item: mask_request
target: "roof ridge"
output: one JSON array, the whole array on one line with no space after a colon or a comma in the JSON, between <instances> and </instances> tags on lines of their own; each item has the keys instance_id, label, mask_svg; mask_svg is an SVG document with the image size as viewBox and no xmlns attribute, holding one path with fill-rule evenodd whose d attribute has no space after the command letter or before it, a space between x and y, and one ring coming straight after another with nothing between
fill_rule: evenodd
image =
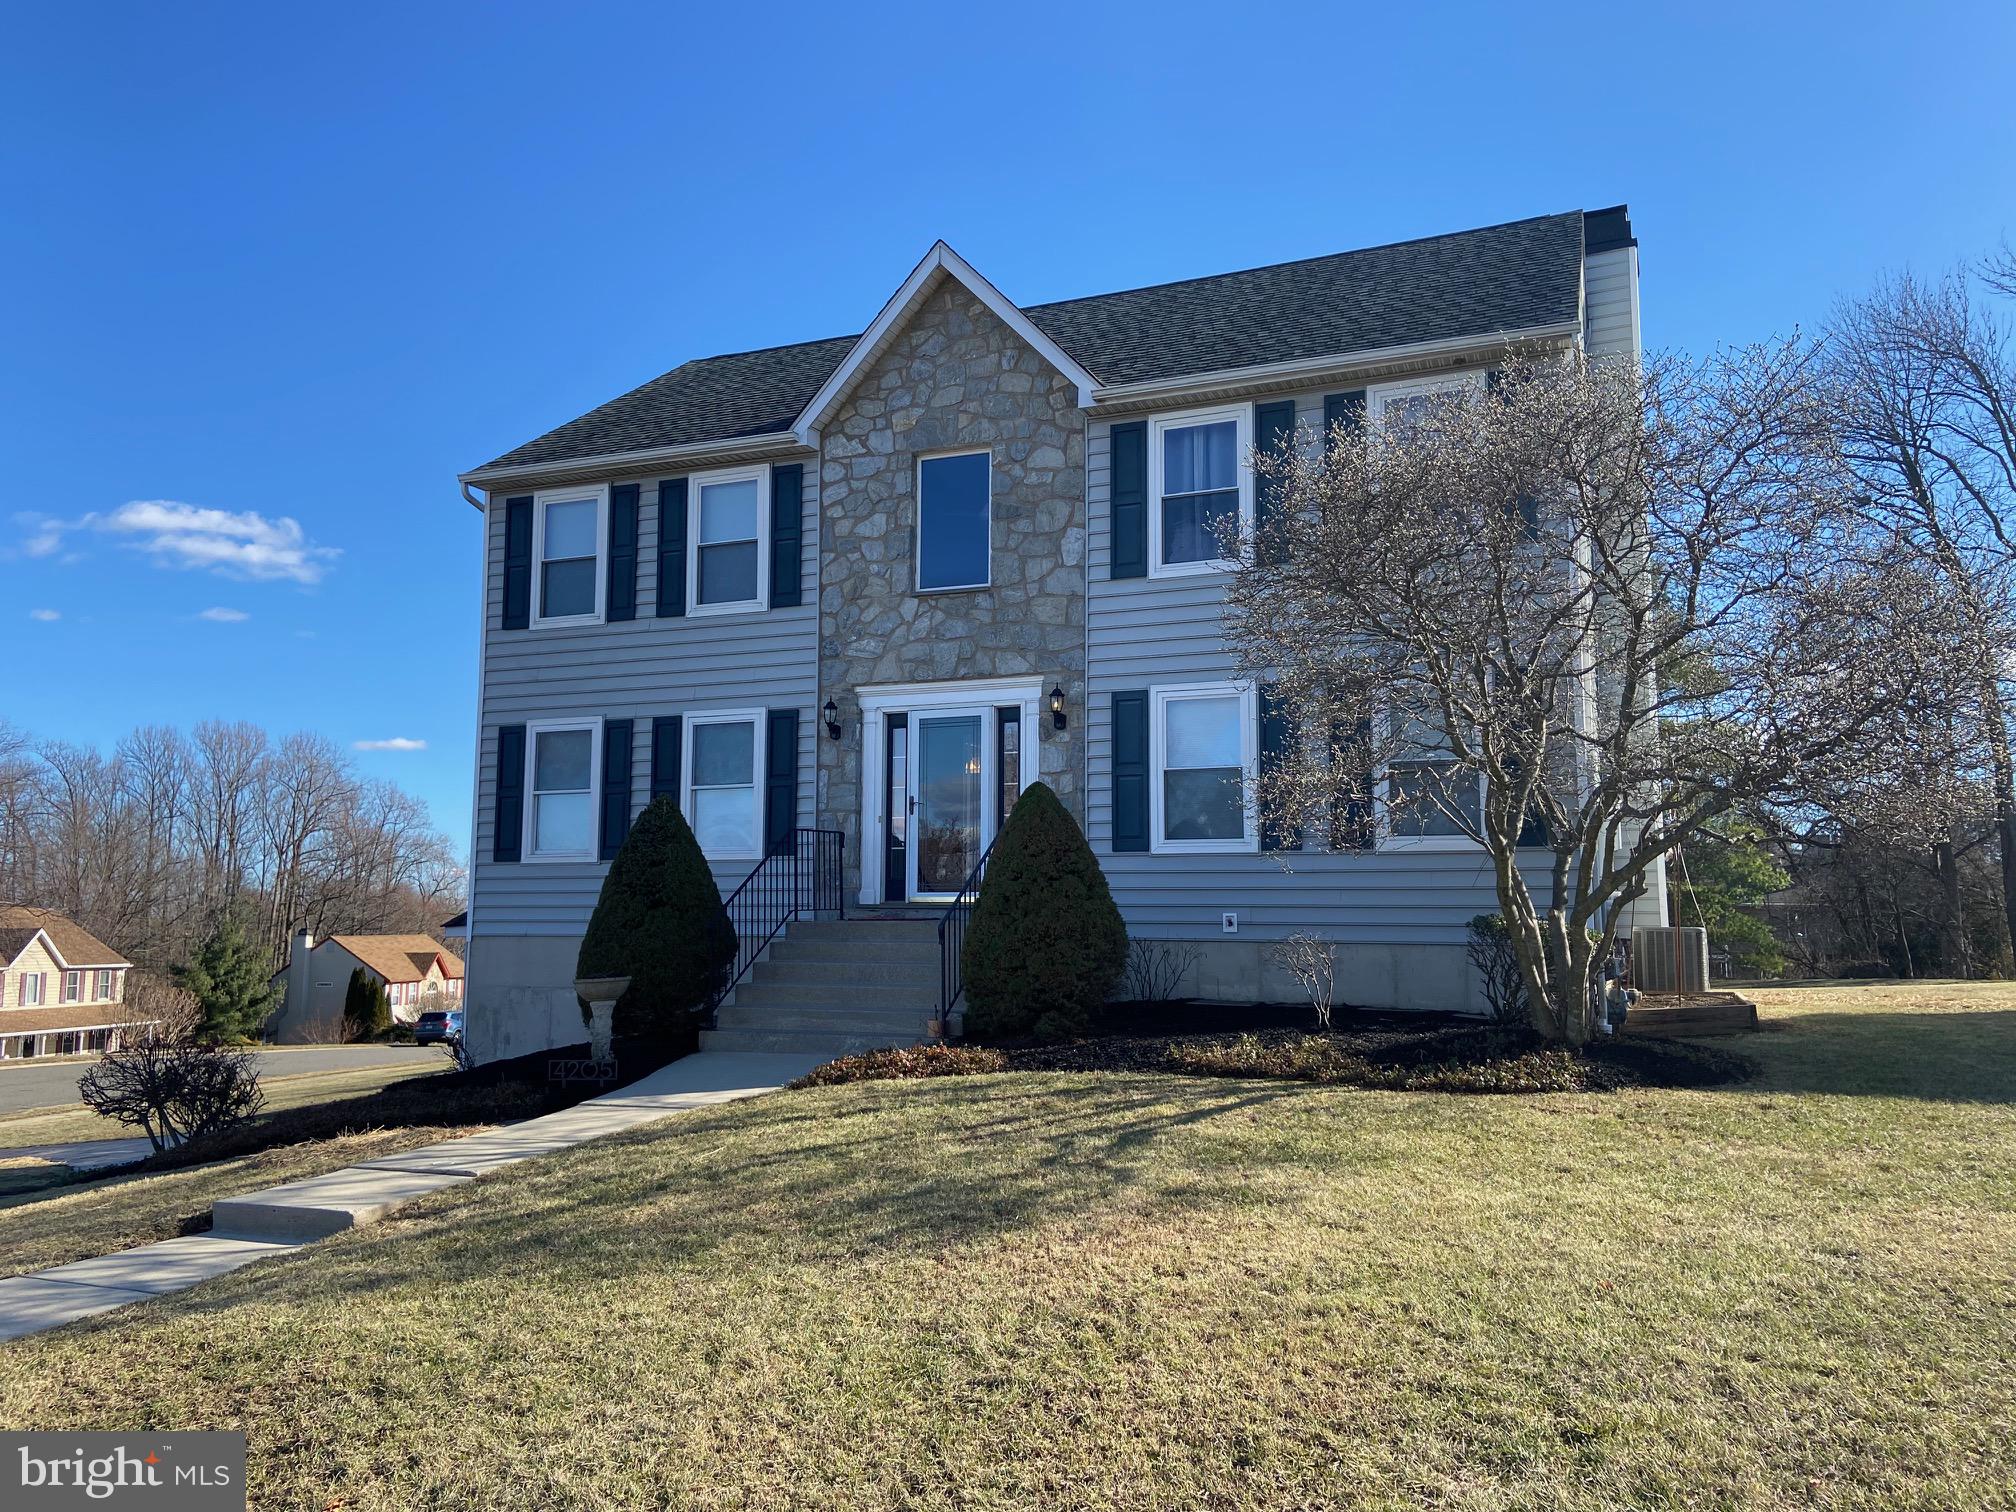
<instances>
[{"instance_id":1,"label":"roof ridge","mask_svg":"<svg viewBox=\"0 0 2016 1512\"><path fill-rule=\"evenodd\" d=\"M1389 250L1531 224L1586 212L1574 209L1518 218L1508 221L1351 248L1274 263L1168 280L1162 282L1049 301L1039 305L1019 306L1025 314L1129 294L1150 292L1295 267L1378 251Z\"/></svg>"}]
</instances>

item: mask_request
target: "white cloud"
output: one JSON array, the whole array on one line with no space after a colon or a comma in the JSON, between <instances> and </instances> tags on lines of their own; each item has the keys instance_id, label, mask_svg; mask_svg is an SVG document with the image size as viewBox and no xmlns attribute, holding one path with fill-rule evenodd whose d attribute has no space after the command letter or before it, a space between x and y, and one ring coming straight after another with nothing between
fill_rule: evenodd
<instances>
[{"instance_id":1,"label":"white cloud","mask_svg":"<svg viewBox=\"0 0 2016 1512\"><path fill-rule=\"evenodd\" d=\"M29 610L29 618L44 622L55 622L61 618L60 611L53 609L38 608Z\"/></svg>"},{"instance_id":2,"label":"white cloud","mask_svg":"<svg viewBox=\"0 0 2016 1512\"><path fill-rule=\"evenodd\" d=\"M250 615L245 611L229 607L217 606L200 611L197 618L207 621L222 623L234 623L246 621Z\"/></svg>"},{"instance_id":3,"label":"white cloud","mask_svg":"<svg viewBox=\"0 0 2016 1512\"><path fill-rule=\"evenodd\" d=\"M132 501L107 514L92 513L70 521L43 515L16 515L15 520L27 530L19 550L31 557L50 557L60 551L67 533L87 531L111 537L131 549L142 551L166 566L211 571L227 577L260 580L289 580L310 585L319 582L341 551L313 543L293 517L267 517L253 510L235 513L169 500Z\"/></svg>"},{"instance_id":4,"label":"white cloud","mask_svg":"<svg viewBox=\"0 0 2016 1512\"><path fill-rule=\"evenodd\" d=\"M393 737L384 739L360 740L354 742L354 749L361 751L377 751L408 752L426 750L427 744L426 740L403 737Z\"/></svg>"}]
</instances>

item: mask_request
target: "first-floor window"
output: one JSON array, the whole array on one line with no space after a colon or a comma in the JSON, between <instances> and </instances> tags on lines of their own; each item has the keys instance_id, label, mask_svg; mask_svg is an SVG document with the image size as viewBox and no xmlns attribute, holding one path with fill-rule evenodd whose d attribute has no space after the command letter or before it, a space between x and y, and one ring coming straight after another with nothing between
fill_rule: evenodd
<instances>
[{"instance_id":1,"label":"first-floor window","mask_svg":"<svg viewBox=\"0 0 2016 1512\"><path fill-rule=\"evenodd\" d=\"M687 748L682 766L686 786L684 810L704 854L711 859L755 859L760 855L761 815L757 779L761 766L763 715L754 711L719 714L687 715L684 727Z\"/></svg>"},{"instance_id":2,"label":"first-floor window","mask_svg":"<svg viewBox=\"0 0 2016 1512\"><path fill-rule=\"evenodd\" d=\"M60 999L64 1003L80 1001L82 993L83 972L75 970L66 970L63 975Z\"/></svg>"},{"instance_id":3,"label":"first-floor window","mask_svg":"<svg viewBox=\"0 0 2016 1512\"><path fill-rule=\"evenodd\" d=\"M1459 768L1449 759L1409 759L1390 762L1387 773L1388 833L1398 839L1470 839L1482 826L1482 781L1476 772Z\"/></svg>"},{"instance_id":4,"label":"first-floor window","mask_svg":"<svg viewBox=\"0 0 2016 1512\"><path fill-rule=\"evenodd\" d=\"M1255 841L1247 789L1256 754L1253 691L1228 684L1155 690L1151 738L1154 773L1153 801L1155 847L1164 850L1234 851L1254 849Z\"/></svg>"},{"instance_id":5,"label":"first-floor window","mask_svg":"<svg viewBox=\"0 0 2016 1512\"><path fill-rule=\"evenodd\" d=\"M44 974L39 972L31 973L23 972L18 980L17 997L17 1006L41 1006L44 1002Z\"/></svg>"},{"instance_id":6,"label":"first-floor window","mask_svg":"<svg viewBox=\"0 0 2016 1512\"><path fill-rule=\"evenodd\" d=\"M596 779L600 723L557 726L533 726L528 729L528 854L535 859L592 859L596 849Z\"/></svg>"}]
</instances>

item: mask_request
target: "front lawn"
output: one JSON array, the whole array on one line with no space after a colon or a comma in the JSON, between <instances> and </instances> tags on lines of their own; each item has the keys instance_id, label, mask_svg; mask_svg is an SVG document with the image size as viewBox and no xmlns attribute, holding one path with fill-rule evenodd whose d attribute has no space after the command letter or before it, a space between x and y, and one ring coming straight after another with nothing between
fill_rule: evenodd
<instances>
[{"instance_id":1,"label":"front lawn","mask_svg":"<svg viewBox=\"0 0 2016 1512\"><path fill-rule=\"evenodd\" d=\"M1770 1030L1739 1043L1761 1073L1726 1088L1478 1098L1149 1074L1022 1073L817 1088L696 1113L435 1195L403 1217L160 1301L0 1348L0 1420L15 1428L241 1428L249 1433L256 1507L1570 1507L1975 1507L2016 1505L2016 988L1924 986L1758 993Z\"/></svg>"}]
</instances>

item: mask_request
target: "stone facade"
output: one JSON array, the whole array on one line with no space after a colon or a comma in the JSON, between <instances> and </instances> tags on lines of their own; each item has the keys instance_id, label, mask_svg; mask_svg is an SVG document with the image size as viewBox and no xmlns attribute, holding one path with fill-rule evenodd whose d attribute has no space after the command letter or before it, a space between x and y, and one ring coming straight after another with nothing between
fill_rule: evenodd
<instances>
[{"instance_id":1,"label":"stone facade","mask_svg":"<svg viewBox=\"0 0 2016 1512\"><path fill-rule=\"evenodd\" d=\"M1085 429L1074 386L954 279L933 290L823 428L819 696L842 709L843 739L819 742L818 805L822 821L847 831L850 897L858 885L861 850L861 723L855 691L865 685L1031 675L1064 687L1071 712L1082 716L1085 661ZM916 482L919 455L983 445L992 448L991 585L985 589L919 593L915 588ZM1063 732L1038 719L1040 775L1084 823L1083 717L1072 717Z\"/></svg>"}]
</instances>

